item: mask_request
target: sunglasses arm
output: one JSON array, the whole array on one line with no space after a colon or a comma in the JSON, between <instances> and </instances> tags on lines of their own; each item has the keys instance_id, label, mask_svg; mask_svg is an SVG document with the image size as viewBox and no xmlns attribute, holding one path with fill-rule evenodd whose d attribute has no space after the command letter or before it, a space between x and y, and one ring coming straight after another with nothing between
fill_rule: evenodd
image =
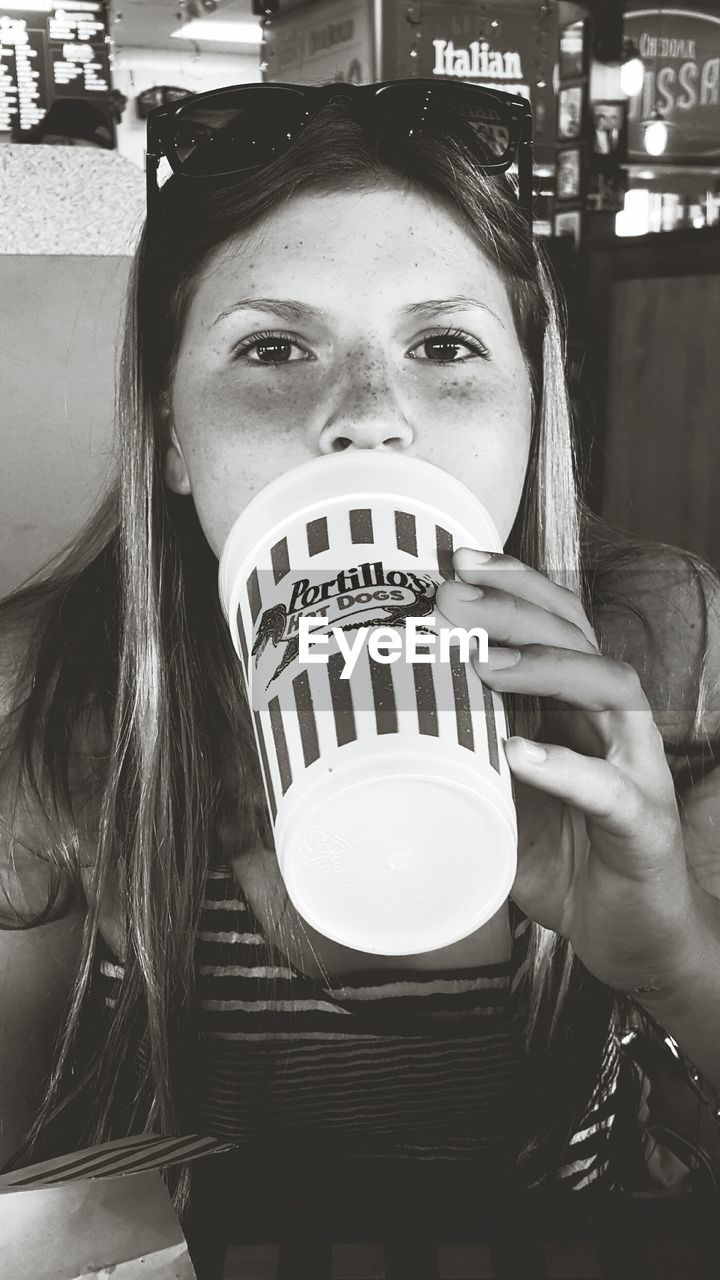
<instances>
[{"instance_id":1,"label":"sunglasses arm","mask_svg":"<svg viewBox=\"0 0 720 1280\"><path fill-rule=\"evenodd\" d=\"M146 152L145 162L146 182L146 211L148 215L154 204L158 189L157 182L157 174L160 160L160 156L154 154L150 152Z\"/></svg>"},{"instance_id":2,"label":"sunglasses arm","mask_svg":"<svg viewBox=\"0 0 720 1280\"><path fill-rule=\"evenodd\" d=\"M532 141L524 138L519 144L518 153L518 192L521 205L526 210L531 232L533 223L533 182L532 159L533 152Z\"/></svg>"}]
</instances>

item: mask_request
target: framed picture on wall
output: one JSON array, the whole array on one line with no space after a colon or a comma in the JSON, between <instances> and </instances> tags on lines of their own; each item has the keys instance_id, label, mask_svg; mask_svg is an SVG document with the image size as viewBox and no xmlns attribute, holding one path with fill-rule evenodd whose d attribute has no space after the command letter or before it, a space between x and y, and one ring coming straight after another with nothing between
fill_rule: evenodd
<instances>
[{"instance_id":1,"label":"framed picture on wall","mask_svg":"<svg viewBox=\"0 0 720 1280\"><path fill-rule=\"evenodd\" d=\"M560 89L558 97L558 140L569 140L579 138L582 132L583 86L573 86Z\"/></svg>"},{"instance_id":2,"label":"framed picture on wall","mask_svg":"<svg viewBox=\"0 0 720 1280\"><path fill-rule=\"evenodd\" d=\"M561 81L580 78L586 74L586 61L585 57L587 20L583 19L569 24L561 28L559 46L559 73Z\"/></svg>"},{"instance_id":3,"label":"framed picture on wall","mask_svg":"<svg viewBox=\"0 0 720 1280\"><path fill-rule=\"evenodd\" d=\"M553 235L557 237L572 237L575 246L579 246L581 237L582 213L580 208L557 211L553 219Z\"/></svg>"},{"instance_id":4,"label":"framed picture on wall","mask_svg":"<svg viewBox=\"0 0 720 1280\"><path fill-rule=\"evenodd\" d=\"M558 151L557 156L556 189L556 199L561 200L579 200L581 193L582 153L579 146Z\"/></svg>"},{"instance_id":5,"label":"framed picture on wall","mask_svg":"<svg viewBox=\"0 0 720 1280\"><path fill-rule=\"evenodd\" d=\"M612 173L601 173L595 172L591 174L589 187L585 195L585 205L587 209L602 212L609 212L618 213L624 209L625 195L628 185L627 171L620 166Z\"/></svg>"},{"instance_id":6,"label":"framed picture on wall","mask_svg":"<svg viewBox=\"0 0 720 1280\"><path fill-rule=\"evenodd\" d=\"M620 162L624 159L626 151L627 118L628 106L627 101L596 101L591 104L592 122L592 146L595 155L613 158Z\"/></svg>"}]
</instances>

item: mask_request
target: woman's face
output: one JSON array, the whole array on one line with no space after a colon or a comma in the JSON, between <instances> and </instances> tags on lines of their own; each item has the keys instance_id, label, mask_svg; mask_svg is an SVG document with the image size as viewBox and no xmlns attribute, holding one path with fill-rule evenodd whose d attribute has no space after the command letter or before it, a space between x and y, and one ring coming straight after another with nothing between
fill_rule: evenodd
<instances>
[{"instance_id":1,"label":"woman's face","mask_svg":"<svg viewBox=\"0 0 720 1280\"><path fill-rule=\"evenodd\" d=\"M491 512L504 543L517 513L527 462L531 427L530 381L501 274L456 217L428 195L399 188L300 194L217 252L202 273L186 318L169 405L172 442L166 459L166 481L175 492L191 493L205 534L217 557L234 520L257 491L280 474L316 456L342 450L391 449L433 463L468 485Z\"/></svg>"}]
</instances>

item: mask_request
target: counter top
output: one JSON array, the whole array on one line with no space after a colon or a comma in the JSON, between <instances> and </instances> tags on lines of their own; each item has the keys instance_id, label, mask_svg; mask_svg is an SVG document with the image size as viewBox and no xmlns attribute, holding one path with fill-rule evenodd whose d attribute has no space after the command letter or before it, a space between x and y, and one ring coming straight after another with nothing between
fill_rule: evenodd
<instances>
[{"instance_id":1,"label":"counter top","mask_svg":"<svg viewBox=\"0 0 720 1280\"><path fill-rule=\"evenodd\" d=\"M0 254L128 256L133 252L145 213L145 176L139 168L116 152L87 147L8 144L0 145Z\"/></svg>"},{"instance_id":2,"label":"counter top","mask_svg":"<svg viewBox=\"0 0 720 1280\"><path fill-rule=\"evenodd\" d=\"M614 251L630 250L647 247L659 249L663 251L675 246L686 246L711 245L720 243L720 223L709 227L697 228L684 227L671 231L655 232L634 236L587 236L582 247L595 250Z\"/></svg>"}]
</instances>

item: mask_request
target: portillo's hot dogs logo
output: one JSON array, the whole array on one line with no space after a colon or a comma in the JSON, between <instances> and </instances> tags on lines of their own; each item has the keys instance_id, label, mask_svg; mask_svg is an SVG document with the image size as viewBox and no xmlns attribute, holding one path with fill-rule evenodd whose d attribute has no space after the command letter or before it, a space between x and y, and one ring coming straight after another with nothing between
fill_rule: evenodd
<instances>
[{"instance_id":1,"label":"portillo's hot dogs logo","mask_svg":"<svg viewBox=\"0 0 720 1280\"><path fill-rule=\"evenodd\" d=\"M373 658L381 662L394 662L404 653L407 661L435 661L437 656L429 648L437 638L434 622L434 601L438 583L432 576L408 570L386 569L381 561L362 563L315 582L303 576L283 584L287 601L280 600L262 611L256 623L251 653L256 671L268 645L274 651L281 650L280 660L267 681L266 689L292 664L327 662L333 649L342 653L344 660L341 678L346 679L351 675L363 646L367 641ZM482 629L453 628L442 633L439 660L449 660L449 646L453 637L462 645L465 636L468 653L471 636L487 649L487 635ZM408 638L403 646L401 632L405 632Z\"/></svg>"},{"instance_id":2,"label":"portillo's hot dogs logo","mask_svg":"<svg viewBox=\"0 0 720 1280\"><path fill-rule=\"evenodd\" d=\"M500 699L470 666L488 660L488 636L483 627L454 628L437 603L439 586L456 578L453 559L457 545L472 545L474 534L439 512L413 509L414 500L355 503L355 495L343 495L341 501L307 508L252 549L242 546L242 560L225 586L232 618L233 642L240 658L271 818L275 823L281 800L309 768L322 778L347 747L351 758L363 737L387 746L402 732L404 743L448 743L451 750L480 756L496 775L506 769L499 742L506 731Z\"/></svg>"}]
</instances>

